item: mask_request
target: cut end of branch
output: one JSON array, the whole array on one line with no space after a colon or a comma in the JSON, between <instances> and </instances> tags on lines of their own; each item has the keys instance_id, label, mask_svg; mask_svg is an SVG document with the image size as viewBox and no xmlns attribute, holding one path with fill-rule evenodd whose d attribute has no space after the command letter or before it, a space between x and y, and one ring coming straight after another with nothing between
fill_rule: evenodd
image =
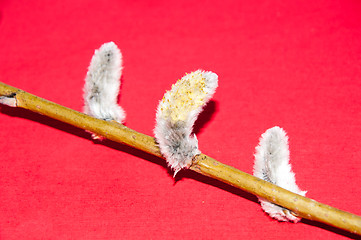
<instances>
[{"instance_id":1,"label":"cut end of branch","mask_svg":"<svg viewBox=\"0 0 361 240\"><path fill-rule=\"evenodd\" d=\"M12 107L17 107L17 99L15 98L15 94L12 96L1 96L0 99L0 104L2 104Z\"/></svg>"}]
</instances>

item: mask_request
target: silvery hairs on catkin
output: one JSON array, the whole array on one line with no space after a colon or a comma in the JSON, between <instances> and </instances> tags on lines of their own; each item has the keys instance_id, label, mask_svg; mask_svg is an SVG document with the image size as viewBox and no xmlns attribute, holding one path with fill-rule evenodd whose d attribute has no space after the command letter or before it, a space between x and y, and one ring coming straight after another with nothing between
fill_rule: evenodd
<instances>
[{"instance_id":1,"label":"silvery hairs on catkin","mask_svg":"<svg viewBox=\"0 0 361 240\"><path fill-rule=\"evenodd\" d=\"M114 120L120 123L123 123L125 119L125 112L117 103L120 86L120 80L122 72L122 56L120 51L114 42L109 42L103 44L100 48L96 50L91 60L85 80L84 93L84 100L85 104L84 109L84 113L100 119L107 120L107 121Z\"/></svg>"},{"instance_id":2,"label":"silvery hairs on catkin","mask_svg":"<svg viewBox=\"0 0 361 240\"><path fill-rule=\"evenodd\" d=\"M174 175L183 168L189 167L192 162L193 157L201 153L198 147L198 141L194 133L192 134L194 124L199 114L215 92L218 85L218 77L215 73L207 71L197 70L197 71L187 74L173 85L171 90L166 92L163 98L158 105L156 117L156 125L154 130L155 136L160 148L161 152L166 159L168 164L174 171Z\"/></svg>"},{"instance_id":3,"label":"silvery hairs on catkin","mask_svg":"<svg viewBox=\"0 0 361 240\"><path fill-rule=\"evenodd\" d=\"M254 172L253 175L266 181L270 182L290 191L305 196L306 192L300 190L295 181L295 175L289 162L289 155L288 138L285 131L281 128L276 126L267 130L266 132L262 134L259 144L256 148L254 168ZM272 217L280 221L290 221L295 223L301 220L297 217L288 210L272 203L264 199L260 198L259 199L263 210Z\"/></svg>"}]
</instances>

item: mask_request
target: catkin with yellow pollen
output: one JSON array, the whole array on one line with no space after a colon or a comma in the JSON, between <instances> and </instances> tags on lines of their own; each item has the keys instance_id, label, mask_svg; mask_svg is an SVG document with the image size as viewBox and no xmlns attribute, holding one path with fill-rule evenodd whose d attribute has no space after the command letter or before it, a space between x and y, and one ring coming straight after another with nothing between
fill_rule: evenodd
<instances>
[{"instance_id":1,"label":"catkin with yellow pollen","mask_svg":"<svg viewBox=\"0 0 361 240\"><path fill-rule=\"evenodd\" d=\"M213 95L218 85L218 76L213 72L198 70L187 75L173 84L171 90L166 92L163 98L159 103L156 116L156 124L154 132L161 151L166 159L169 166L174 170L175 174L184 167L189 167L194 156L201 153L198 148L198 142L195 134L192 134L193 126L200 112Z\"/></svg>"}]
</instances>

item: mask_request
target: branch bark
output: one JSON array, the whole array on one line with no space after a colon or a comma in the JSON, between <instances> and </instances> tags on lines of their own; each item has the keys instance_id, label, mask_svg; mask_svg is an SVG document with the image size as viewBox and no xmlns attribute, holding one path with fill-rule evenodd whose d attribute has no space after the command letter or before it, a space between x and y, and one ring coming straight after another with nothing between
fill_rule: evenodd
<instances>
[{"instance_id":1,"label":"branch bark","mask_svg":"<svg viewBox=\"0 0 361 240\"><path fill-rule=\"evenodd\" d=\"M267 200L290 210L300 217L324 223L356 234L361 235L361 217L329 206L291 192L227 165L223 164L208 156L201 154L195 156L192 164L189 169L199 173L226 183ZM0 103L15 107L23 108L61 121L104 137L116 142L125 144L156 156L162 158L160 151L154 138L135 131L123 125L94 118L87 115L41 98L16 88L0 82Z\"/></svg>"}]
</instances>

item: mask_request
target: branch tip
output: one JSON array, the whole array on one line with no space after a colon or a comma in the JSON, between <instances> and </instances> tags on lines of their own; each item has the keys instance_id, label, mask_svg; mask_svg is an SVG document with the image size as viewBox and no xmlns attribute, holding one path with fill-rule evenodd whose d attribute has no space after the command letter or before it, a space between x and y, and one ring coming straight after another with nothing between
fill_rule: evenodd
<instances>
[{"instance_id":1,"label":"branch tip","mask_svg":"<svg viewBox=\"0 0 361 240\"><path fill-rule=\"evenodd\" d=\"M17 107L17 104L16 93L13 93L7 96L0 96L0 104L6 105L12 107Z\"/></svg>"}]
</instances>

